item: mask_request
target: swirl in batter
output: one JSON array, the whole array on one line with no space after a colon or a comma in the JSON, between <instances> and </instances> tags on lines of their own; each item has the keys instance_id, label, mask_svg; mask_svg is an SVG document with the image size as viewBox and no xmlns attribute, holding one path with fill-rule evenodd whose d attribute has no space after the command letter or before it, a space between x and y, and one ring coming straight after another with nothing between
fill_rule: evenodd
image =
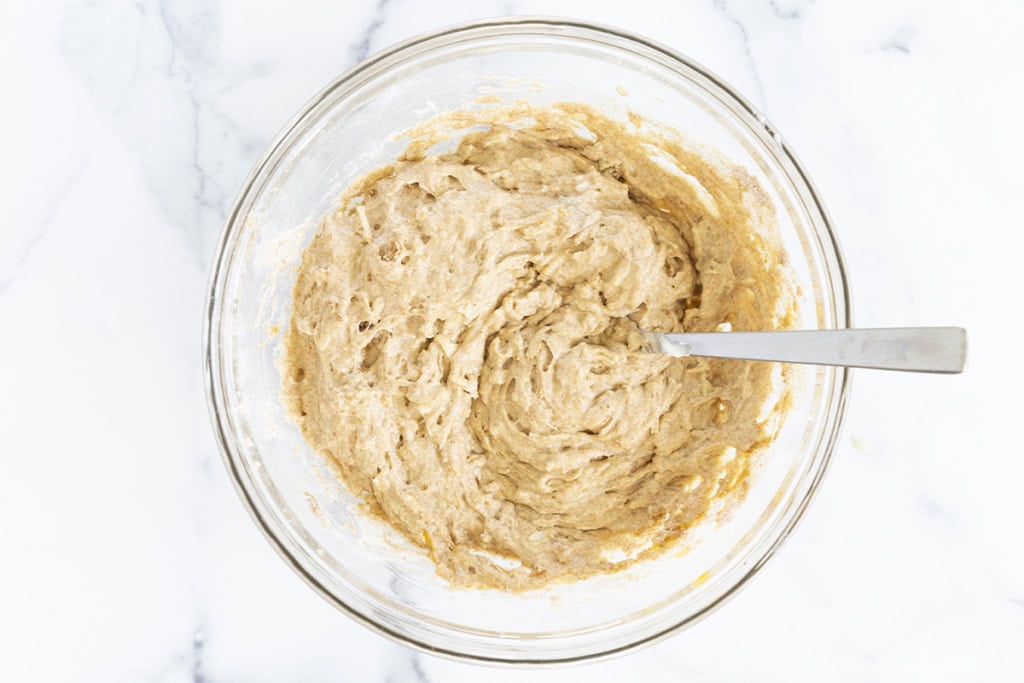
<instances>
[{"instance_id":1,"label":"swirl in batter","mask_svg":"<svg viewBox=\"0 0 1024 683\"><path fill-rule=\"evenodd\" d=\"M306 438L369 509L429 553L441 575L454 585L520 590L615 570L663 551L724 497L741 495L753 454L773 438L771 364L664 356L648 351L642 331L710 331L727 322L735 330L762 330L790 326L791 295L763 193L746 173L686 147L666 133L610 120L579 104L551 108L450 115L435 130L476 125L450 154L427 154L440 132L414 143L399 161L360 180L343 198L339 209L324 218L298 269L286 363L285 396Z\"/></svg>"}]
</instances>

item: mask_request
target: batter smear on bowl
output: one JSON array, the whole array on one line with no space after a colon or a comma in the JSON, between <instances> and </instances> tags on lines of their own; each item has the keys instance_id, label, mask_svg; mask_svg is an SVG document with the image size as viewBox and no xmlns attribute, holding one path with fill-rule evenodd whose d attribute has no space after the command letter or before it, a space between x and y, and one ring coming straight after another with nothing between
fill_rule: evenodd
<instances>
[{"instance_id":1,"label":"batter smear on bowl","mask_svg":"<svg viewBox=\"0 0 1024 683\"><path fill-rule=\"evenodd\" d=\"M775 436L784 406L769 363L688 358L675 359L649 351L642 331L770 330L792 326L792 294L765 195L749 175L708 152L684 145L668 131L613 120L581 104L541 109L510 108L448 114L413 133L414 141L400 160L359 180L321 223L298 268L286 358L285 400L306 437L366 507L430 554L440 575L454 585L523 590L619 569L662 552L722 501L742 494L753 456ZM453 152L431 154L432 144L462 134Z\"/></svg>"}]
</instances>

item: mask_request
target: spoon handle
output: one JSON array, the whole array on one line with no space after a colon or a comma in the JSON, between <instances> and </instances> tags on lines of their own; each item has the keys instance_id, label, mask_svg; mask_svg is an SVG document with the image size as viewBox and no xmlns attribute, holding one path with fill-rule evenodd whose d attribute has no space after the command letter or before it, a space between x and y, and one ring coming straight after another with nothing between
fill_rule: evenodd
<instances>
[{"instance_id":1,"label":"spoon handle","mask_svg":"<svg viewBox=\"0 0 1024 683\"><path fill-rule=\"evenodd\" d=\"M661 352L675 356L698 356L909 371L953 374L962 372L966 358L966 330L955 327L918 327L908 328L853 329L755 332L671 333L657 335L657 347Z\"/></svg>"}]
</instances>

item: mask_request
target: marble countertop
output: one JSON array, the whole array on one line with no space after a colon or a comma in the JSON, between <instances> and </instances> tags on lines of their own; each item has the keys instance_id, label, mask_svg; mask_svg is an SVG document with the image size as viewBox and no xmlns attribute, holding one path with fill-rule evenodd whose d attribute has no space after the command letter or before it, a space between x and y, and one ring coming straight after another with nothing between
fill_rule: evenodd
<instances>
[{"instance_id":1,"label":"marble countertop","mask_svg":"<svg viewBox=\"0 0 1024 683\"><path fill-rule=\"evenodd\" d=\"M588 681L1021 680L1024 676L1024 456L1017 428L1022 421L1019 303L1023 140L1020 124L1024 6L1011 2L711 0L681 3L509 0L250 3L237 0L15 2L1 7L4 175L0 243L0 606L0 678L12 681L369 681L584 680ZM846 249L859 326L949 324L970 329L969 370L954 377L857 372L846 430L827 480L795 535L753 583L712 617L676 637L626 657L576 669L492 672L411 652L351 622L310 591L275 554L243 510L220 461L207 416L200 362L200 330L208 268L227 209L251 165L277 130L308 97L342 70L393 42L442 25L499 14L558 14L622 26L672 46L704 64L743 92L789 140L818 184Z\"/></svg>"}]
</instances>

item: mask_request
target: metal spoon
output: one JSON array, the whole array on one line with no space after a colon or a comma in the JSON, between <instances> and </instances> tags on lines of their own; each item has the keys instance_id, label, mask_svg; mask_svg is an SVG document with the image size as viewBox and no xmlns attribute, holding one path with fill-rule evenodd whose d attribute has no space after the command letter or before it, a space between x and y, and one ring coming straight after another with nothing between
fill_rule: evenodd
<instances>
[{"instance_id":1,"label":"metal spoon","mask_svg":"<svg viewBox=\"0 0 1024 683\"><path fill-rule=\"evenodd\" d=\"M654 349L675 357L698 356L922 372L955 374L963 371L966 358L966 330L954 327L921 327L912 328L850 329L794 331L685 333L650 333Z\"/></svg>"}]
</instances>

